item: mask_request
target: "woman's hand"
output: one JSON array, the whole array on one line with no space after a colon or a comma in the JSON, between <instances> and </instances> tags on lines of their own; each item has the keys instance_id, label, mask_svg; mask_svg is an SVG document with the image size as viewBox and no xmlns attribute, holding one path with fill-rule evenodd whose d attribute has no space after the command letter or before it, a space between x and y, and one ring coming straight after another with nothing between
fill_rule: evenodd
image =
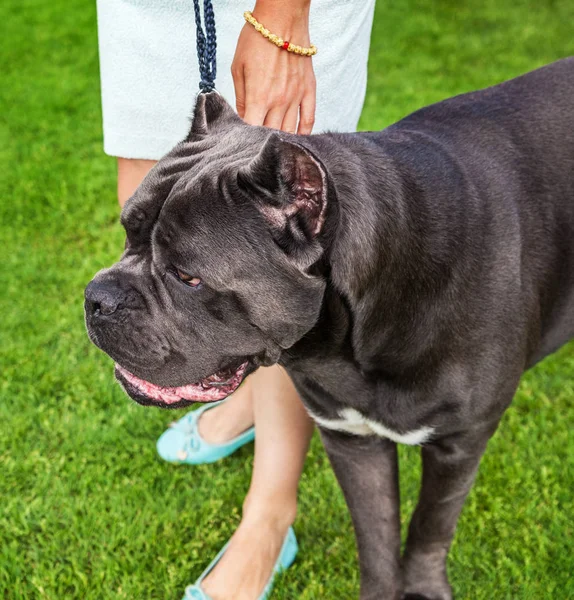
<instances>
[{"instance_id":1,"label":"woman's hand","mask_svg":"<svg viewBox=\"0 0 574 600\"><path fill-rule=\"evenodd\" d=\"M293 133L310 134L313 127L315 112L316 84L311 57L297 55L279 48L266 39L247 22L240 35L231 69L235 87L238 114L249 124L261 125ZM295 44L306 47L310 45L309 32L309 0L259 0L252 11L255 18L271 32Z\"/></svg>"}]
</instances>

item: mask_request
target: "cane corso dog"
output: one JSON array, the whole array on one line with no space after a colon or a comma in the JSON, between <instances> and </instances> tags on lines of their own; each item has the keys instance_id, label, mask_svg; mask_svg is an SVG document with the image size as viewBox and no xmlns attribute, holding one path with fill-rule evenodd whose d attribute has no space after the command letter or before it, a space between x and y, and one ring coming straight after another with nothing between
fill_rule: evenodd
<instances>
[{"instance_id":1,"label":"cane corso dog","mask_svg":"<svg viewBox=\"0 0 574 600\"><path fill-rule=\"evenodd\" d=\"M297 136L244 124L217 92L199 95L189 136L155 166L121 213L128 244L119 262L97 274L85 291L86 322L91 340L116 361L116 376L130 397L142 404L173 408L227 397L256 368L278 363L286 368L317 425L351 512L359 552L362 600L451 599L445 563L460 512L488 441L512 399L522 373L574 336L574 57L560 61L494 87L455 97L421 109L381 132ZM423 469L420 497L401 558L397 443L421 445Z\"/></svg>"}]
</instances>

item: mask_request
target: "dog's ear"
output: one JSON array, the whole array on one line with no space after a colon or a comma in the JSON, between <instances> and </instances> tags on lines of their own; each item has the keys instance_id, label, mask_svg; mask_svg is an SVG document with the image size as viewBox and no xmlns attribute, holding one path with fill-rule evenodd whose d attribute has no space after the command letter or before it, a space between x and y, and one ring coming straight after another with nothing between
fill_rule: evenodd
<instances>
[{"instance_id":1,"label":"dog's ear","mask_svg":"<svg viewBox=\"0 0 574 600\"><path fill-rule=\"evenodd\" d=\"M327 179L325 170L321 163L309 150L298 143L282 139L278 134L272 133L257 156L245 167L241 168L238 173L238 183L240 187L254 197L261 212L271 226L275 239L288 253L292 253L315 241L321 232L324 223L327 206Z\"/></svg>"},{"instance_id":2,"label":"dog's ear","mask_svg":"<svg viewBox=\"0 0 574 600\"><path fill-rule=\"evenodd\" d=\"M218 92L198 93L192 121L192 125L187 139L197 135L207 135L234 123L241 123L242 121L225 99Z\"/></svg>"}]
</instances>

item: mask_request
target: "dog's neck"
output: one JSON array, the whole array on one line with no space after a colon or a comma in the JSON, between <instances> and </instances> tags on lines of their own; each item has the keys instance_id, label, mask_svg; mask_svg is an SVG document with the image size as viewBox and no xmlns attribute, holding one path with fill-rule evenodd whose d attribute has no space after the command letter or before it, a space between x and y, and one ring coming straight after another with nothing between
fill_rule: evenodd
<instances>
[{"instance_id":1,"label":"dog's neck","mask_svg":"<svg viewBox=\"0 0 574 600\"><path fill-rule=\"evenodd\" d=\"M345 337L350 348L360 348L361 355L354 354L352 358L368 370L371 362L379 364L386 345L390 355L401 357L400 371L407 362L417 363L418 356L407 357L397 349L406 337L413 322L433 305L435 294L448 285L452 264L458 259L452 255L457 249L456 232L445 226L450 202L434 198L435 186L426 187L424 174L412 172L408 163L403 163L399 152L395 152L392 139L383 132L358 134L329 134L312 138L313 149L327 168L330 185L329 201L331 205L325 226L325 273L328 279L323 318L337 324L338 329L328 342L347 352L341 345ZM330 319L332 312L354 314L355 320ZM346 323L347 331L341 330L340 323Z\"/></svg>"},{"instance_id":2,"label":"dog's neck","mask_svg":"<svg viewBox=\"0 0 574 600\"><path fill-rule=\"evenodd\" d=\"M392 160L385 154L384 149L372 141L368 134L327 134L308 139L327 170L329 183L328 198L329 206L322 241L329 270L329 277L335 287L351 299L358 301L381 277L392 277L392 266L406 251L409 236L409 216L406 209L403 186ZM406 267L403 259L401 266Z\"/></svg>"}]
</instances>

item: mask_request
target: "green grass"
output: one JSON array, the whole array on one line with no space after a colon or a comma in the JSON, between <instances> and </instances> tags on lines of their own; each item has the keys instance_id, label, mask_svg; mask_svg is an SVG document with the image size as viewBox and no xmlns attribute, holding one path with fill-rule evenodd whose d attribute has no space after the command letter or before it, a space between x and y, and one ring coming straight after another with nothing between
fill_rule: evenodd
<instances>
[{"instance_id":1,"label":"green grass","mask_svg":"<svg viewBox=\"0 0 574 600\"><path fill-rule=\"evenodd\" d=\"M83 328L82 289L94 272L118 256L124 239L117 222L114 160L103 155L94 5L80 0L11 0L0 5L3 32L1 38L0 221L0 422L0 597L11 600L48 599L177 599L237 526L253 463L250 446L219 465L185 469L163 464L156 456L154 442L174 414L139 407L127 400L112 380L111 361L89 344ZM574 465L574 345L570 345L526 375L514 402L491 444L461 519L449 564L451 579L459 599L574 599L573 563ZM370 85L361 127L378 129L420 106L463 91L492 84L574 52L574 3L568 0L379 1L370 64ZM301 485L300 516L295 526L302 546L299 560L278 582L274 599L353 599L358 593L357 563L349 516L319 441L315 438ZM418 486L419 466L416 449L401 449L404 522L412 510Z\"/></svg>"}]
</instances>

